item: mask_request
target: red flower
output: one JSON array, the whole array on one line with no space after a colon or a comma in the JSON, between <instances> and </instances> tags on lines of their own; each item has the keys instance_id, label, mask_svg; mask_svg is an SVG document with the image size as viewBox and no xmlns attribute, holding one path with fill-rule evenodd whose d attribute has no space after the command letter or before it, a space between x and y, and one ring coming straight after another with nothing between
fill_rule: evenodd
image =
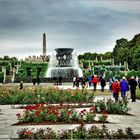
<instances>
[{"instance_id":1,"label":"red flower","mask_svg":"<svg viewBox=\"0 0 140 140\"><path fill-rule=\"evenodd\" d=\"M95 111L95 107L92 105L90 109L90 112L94 112Z\"/></svg>"},{"instance_id":2,"label":"red flower","mask_svg":"<svg viewBox=\"0 0 140 140\"><path fill-rule=\"evenodd\" d=\"M26 131L25 130L24 135L31 135L33 133L30 131Z\"/></svg>"},{"instance_id":3,"label":"red flower","mask_svg":"<svg viewBox=\"0 0 140 140\"><path fill-rule=\"evenodd\" d=\"M36 112L36 116L39 117L40 115L40 111L38 109Z\"/></svg>"}]
</instances>

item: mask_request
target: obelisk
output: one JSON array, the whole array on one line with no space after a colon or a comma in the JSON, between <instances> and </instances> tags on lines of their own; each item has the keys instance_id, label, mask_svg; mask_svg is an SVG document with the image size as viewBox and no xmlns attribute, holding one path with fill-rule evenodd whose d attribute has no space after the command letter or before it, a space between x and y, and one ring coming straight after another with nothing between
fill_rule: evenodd
<instances>
[{"instance_id":1,"label":"obelisk","mask_svg":"<svg viewBox=\"0 0 140 140\"><path fill-rule=\"evenodd\" d=\"M46 35L47 34L43 33L43 56L46 56Z\"/></svg>"}]
</instances>

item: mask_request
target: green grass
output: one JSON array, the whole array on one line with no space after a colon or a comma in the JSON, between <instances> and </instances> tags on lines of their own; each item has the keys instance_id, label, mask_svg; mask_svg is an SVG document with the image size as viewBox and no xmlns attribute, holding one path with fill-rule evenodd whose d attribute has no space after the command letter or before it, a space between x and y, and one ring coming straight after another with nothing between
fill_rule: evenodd
<instances>
[{"instance_id":1,"label":"green grass","mask_svg":"<svg viewBox=\"0 0 140 140\"><path fill-rule=\"evenodd\" d=\"M136 93L136 98L139 99L140 99L140 89L137 88Z\"/></svg>"}]
</instances>

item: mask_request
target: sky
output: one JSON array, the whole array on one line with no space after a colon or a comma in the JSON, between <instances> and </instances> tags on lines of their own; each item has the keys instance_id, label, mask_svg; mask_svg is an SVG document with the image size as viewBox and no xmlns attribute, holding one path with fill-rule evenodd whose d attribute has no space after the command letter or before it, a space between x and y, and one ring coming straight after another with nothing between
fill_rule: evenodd
<instances>
[{"instance_id":1,"label":"sky","mask_svg":"<svg viewBox=\"0 0 140 140\"><path fill-rule=\"evenodd\" d=\"M47 55L54 51L55 48L75 48L78 54L82 54L86 52L96 53L104 53L108 51L113 51L115 44L117 39L124 38L131 40L134 36L136 34L140 33L140 1L132 0L123 0L86 0L0 0L0 57L7 55L11 56L15 56L19 58L23 58L31 55L42 55L42 37L44 32L46 33Z\"/></svg>"}]
</instances>

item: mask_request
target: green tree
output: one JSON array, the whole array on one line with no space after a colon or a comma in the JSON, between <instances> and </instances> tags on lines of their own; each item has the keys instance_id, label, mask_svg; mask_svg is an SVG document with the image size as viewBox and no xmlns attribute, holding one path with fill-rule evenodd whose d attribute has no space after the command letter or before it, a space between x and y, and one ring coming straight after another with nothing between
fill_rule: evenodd
<instances>
[{"instance_id":1,"label":"green tree","mask_svg":"<svg viewBox=\"0 0 140 140\"><path fill-rule=\"evenodd\" d=\"M113 50L113 56L115 64L119 64L119 62L125 61L123 60L121 59L125 57L126 57L124 53L123 54L123 49L127 49L128 45L127 47L128 43L127 39L123 38L119 39L116 41L116 44Z\"/></svg>"}]
</instances>

